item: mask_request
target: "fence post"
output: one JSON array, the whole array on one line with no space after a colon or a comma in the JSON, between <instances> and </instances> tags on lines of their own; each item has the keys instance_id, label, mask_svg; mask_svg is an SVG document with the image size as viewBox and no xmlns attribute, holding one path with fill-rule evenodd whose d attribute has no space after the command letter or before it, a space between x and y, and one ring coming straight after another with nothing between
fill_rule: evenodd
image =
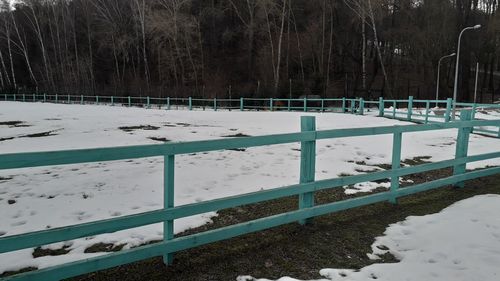
<instances>
[{"instance_id":1,"label":"fence post","mask_svg":"<svg viewBox=\"0 0 500 281\"><path fill-rule=\"evenodd\" d=\"M365 99L361 98L359 100L359 109L357 114L360 115L364 115L364 100Z\"/></svg>"},{"instance_id":2,"label":"fence post","mask_svg":"<svg viewBox=\"0 0 500 281\"><path fill-rule=\"evenodd\" d=\"M22 101L25 102L25 94L23 92L22 97Z\"/></svg>"},{"instance_id":3,"label":"fence post","mask_svg":"<svg viewBox=\"0 0 500 281\"><path fill-rule=\"evenodd\" d=\"M13 101L16 101L16 93L14 93L13 97Z\"/></svg>"},{"instance_id":4,"label":"fence post","mask_svg":"<svg viewBox=\"0 0 500 281\"><path fill-rule=\"evenodd\" d=\"M448 98L446 102L446 108L445 117L444 115L445 122L449 122L451 119L451 112L453 99L452 98Z\"/></svg>"},{"instance_id":5,"label":"fence post","mask_svg":"<svg viewBox=\"0 0 500 281\"><path fill-rule=\"evenodd\" d=\"M384 101L383 97L379 97L379 115L377 116L382 117L384 116Z\"/></svg>"},{"instance_id":6,"label":"fence post","mask_svg":"<svg viewBox=\"0 0 500 281\"><path fill-rule=\"evenodd\" d=\"M32 94L33 98L33 102L36 102L36 94L34 93Z\"/></svg>"},{"instance_id":7,"label":"fence post","mask_svg":"<svg viewBox=\"0 0 500 281\"><path fill-rule=\"evenodd\" d=\"M100 96L96 95L96 104L100 103L99 102L99 97Z\"/></svg>"},{"instance_id":8,"label":"fence post","mask_svg":"<svg viewBox=\"0 0 500 281\"><path fill-rule=\"evenodd\" d=\"M167 110L170 110L171 105L170 104L170 97L167 97Z\"/></svg>"},{"instance_id":9,"label":"fence post","mask_svg":"<svg viewBox=\"0 0 500 281\"><path fill-rule=\"evenodd\" d=\"M189 97L188 100L188 107L191 112L192 109L192 97Z\"/></svg>"},{"instance_id":10,"label":"fence post","mask_svg":"<svg viewBox=\"0 0 500 281\"><path fill-rule=\"evenodd\" d=\"M7 93L5 93L4 96L5 101L7 101L8 97Z\"/></svg>"},{"instance_id":11,"label":"fence post","mask_svg":"<svg viewBox=\"0 0 500 281\"><path fill-rule=\"evenodd\" d=\"M303 111L306 112L307 112L307 97L304 97L303 104Z\"/></svg>"},{"instance_id":12,"label":"fence post","mask_svg":"<svg viewBox=\"0 0 500 281\"><path fill-rule=\"evenodd\" d=\"M394 120L396 117L396 109L397 103L395 99L393 102L393 113L392 113Z\"/></svg>"},{"instance_id":13,"label":"fence post","mask_svg":"<svg viewBox=\"0 0 500 281\"><path fill-rule=\"evenodd\" d=\"M392 170L393 172L400 168L401 155L402 137L402 132L400 131L395 131L393 134L392 160ZM391 184L390 191L392 196L391 197L390 202L394 204L397 204L397 200L396 193L399 187L399 176L392 176L391 179Z\"/></svg>"},{"instance_id":14,"label":"fence post","mask_svg":"<svg viewBox=\"0 0 500 281\"><path fill-rule=\"evenodd\" d=\"M242 97L240 97L240 111L243 111L244 109L244 98Z\"/></svg>"},{"instance_id":15,"label":"fence post","mask_svg":"<svg viewBox=\"0 0 500 281\"><path fill-rule=\"evenodd\" d=\"M306 183L313 182L315 178L315 168L316 146L316 140L311 141L301 141L300 179L300 184ZM303 132L316 131L315 116L301 116L301 131ZM299 194L299 209L308 208L314 206L314 193L312 192L305 193ZM311 219L304 220L300 220L299 223L303 225L311 222Z\"/></svg>"},{"instance_id":16,"label":"fence post","mask_svg":"<svg viewBox=\"0 0 500 281\"><path fill-rule=\"evenodd\" d=\"M350 101L351 109L351 114L354 114L355 112L356 97L355 99L351 99Z\"/></svg>"},{"instance_id":17,"label":"fence post","mask_svg":"<svg viewBox=\"0 0 500 281\"><path fill-rule=\"evenodd\" d=\"M472 111L471 116L471 120L475 120L475 116L477 107L477 104L475 103L473 103ZM474 127L471 127L471 133L473 133L474 129ZM500 126L499 128L499 137L500 135Z\"/></svg>"},{"instance_id":18,"label":"fence post","mask_svg":"<svg viewBox=\"0 0 500 281\"><path fill-rule=\"evenodd\" d=\"M111 96L111 105L114 106L114 96Z\"/></svg>"},{"instance_id":19,"label":"fence post","mask_svg":"<svg viewBox=\"0 0 500 281\"><path fill-rule=\"evenodd\" d=\"M426 102L425 116L425 120L424 123L427 124L428 124L429 113L430 109L430 102L428 99Z\"/></svg>"},{"instance_id":20,"label":"fence post","mask_svg":"<svg viewBox=\"0 0 500 281\"><path fill-rule=\"evenodd\" d=\"M214 112L215 111L217 111L217 98L214 98L213 103Z\"/></svg>"},{"instance_id":21,"label":"fence post","mask_svg":"<svg viewBox=\"0 0 500 281\"><path fill-rule=\"evenodd\" d=\"M46 93L43 93L43 101L45 104L46 100Z\"/></svg>"},{"instance_id":22,"label":"fence post","mask_svg":"<svg viewBox=\"0 0 500 281\"><path fill-rule=\"evenodd\" d=\"M470 132L471 132L470 127L463 127L458 129L458 134L457 138L456 147L455 159L459 159L465 157L467 157L469 140ZM466 163L462 164L456 165L453 168L453 176L462 174L466 172ZM460 115L460 121L470 121L473 113L469 110L461 110ZM464 182L457 182L453 185L456 187L464 187Z\"/></svg>"},{"instance_id":23,"label":"fence post","mask_svg":"<svg viewBox=\"0 0 500 281\"><path fill-rule=\"evenodd\" d=\"M269 105L270 111L273 111L273 98L270 98L269 102L270 106Z\"/></svg>"},{"instance_id":24,"label":"fence post","mask_svg":"<svg viewBox=\"0 0 500 281\"><path fill-rule=\"evenodd\" d=\"M407 116L407 120L409 121L413 120L410 118L412 117L413 103L413 96L409 96L408 103Z\"/></svg>"},{"instance_id":25,"label":"fence post","mask_svg":"<svg viewBox=\"0 0 500 281\"><path fill-rule=\"evenodd\" d=\"M148 96L146 97L147 101L147 107L149 110L150 106L150 97Z\"/></svg>"},{"instance_id":26,"label":"fence post","mask_svg":"<svg viewBox=\"0 0 500 281\"><path fill-rule=\"evenodd\" d=\"M58 103L58 94L55 94L55 103Z\"/></svg>"},{"instance_id":27,"label":"fence post","mask_svg":"<svg viewBox=\"0 0 500 281\"><path fill-rule=\"evenodd\" d=\"M346 99L344 96L342 99L342 113L345 113L346 111Z\"/></svg>"},{"instance_id":28,"label":"fence post","mask_svg":"<svg viewBox=\"0 0 500 281\"><path fill-rule=\"evenodd\" d=\"M287 106L287 111L291 111L291 99L288 99Z\"/></svg>"},{"instance_id":29,"label":"fence post","mask_svg":"<svg viewBox=\"0 0 500 281\"><path fill-rule=\"evenodd\" d=\"M324 99L321 99L321 112L324 112Z\"/></svg>"},{"instance_id":30,"label":"fence post","mask_svg":"<svg viewBox=\"0 0 500 281\"><path fill-rule=\"evenodd\" d=\"M164 209L170 208L174 207L174 179L175 155L165 155L164 158ZM166 241L173 239L174 235L173 230L173 220L165 220L163 223L163 240ZM173 253L166 253L163 257L163 261L165 265L171 265L173 261Z\"/></svg>"}]
</instances>

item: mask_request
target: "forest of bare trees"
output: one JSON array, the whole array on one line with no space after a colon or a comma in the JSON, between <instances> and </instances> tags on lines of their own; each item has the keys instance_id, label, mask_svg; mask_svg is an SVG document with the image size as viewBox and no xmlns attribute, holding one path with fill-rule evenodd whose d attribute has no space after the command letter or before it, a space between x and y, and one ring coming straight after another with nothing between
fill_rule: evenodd
<instances>
[{"instance_id":1,"label":"forest of bare trees","mask_svg":"<svg viewBox=\"0 0 500 281\"><path fill-rule=\"evenodd\" d=\"M480 64L478 97L487 102L500 98L500 17L497 0L23 0L19 1L1 0L0 25L0 86L4 92L21 91L74 94L218 97L296 97L304 95L318 95L323 97L362 96L367 98L415 96L421 98L434 98L438 59L455 51L459 32L466 26L481 24L483 28L465 34L462 40L459 100L472 100L476 61ZM441 69L440 93L444 98L452 95L454 66L452 58L444 60Z\"/></svg>"}]
</instances>

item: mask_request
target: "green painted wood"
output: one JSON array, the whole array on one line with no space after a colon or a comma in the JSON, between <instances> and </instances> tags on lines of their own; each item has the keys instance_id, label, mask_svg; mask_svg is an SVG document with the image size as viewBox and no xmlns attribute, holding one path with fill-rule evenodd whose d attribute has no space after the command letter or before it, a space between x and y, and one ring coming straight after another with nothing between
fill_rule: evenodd
<instances>
[{"instance_id":1,"label":"green painted wood","mask_svg":"<svg viewBox=\"0 0 500 281\"><path fill-rule=\"evenodd\" d=\"M383 97L379 97L379 112L378 116L381 117L385 116L384 115L384 101Z\"/></svg>"},{"instance_id":2,"label":"green painted wood","mask_svg":"<svg viewBox=\"0 0 500 281\"><path fill-rule=\"evenodd\" d=\"M346 99L344 96L342 99L342 113L345 113L346 111Z\"/></svg>"},{"instance_id":3,"label":"green painted wood","mask_svg":"<svg viewBox=\"0 0 500 281\"><path fill-rule=\"evenodd\" d=\"M397 191L398 197L400 197L418 193L426 191L444 186L453 184L477 178L493 175L500 173L500 167L495 167L469 172L463 174L451 176L446 178L440 179L433 181L415 185L408 187L402 188Z\"/></svg>"},{"instance_id":4,"label":"green painted wood","mask_svg":"<svg viewBox=\"0 0 500 281\"><path fill-rule=\"evenodd\" d=\"M300 184L314 182L315 178L316 145L316 140L306 141L301 142L300 174ZM299 209L303 209L308 208L314 206L314 192L309 192L307 193L303 193L299 195ZM313 116L301 116L301 132L308 132L316 130L315 117ZM298 223L303 224L310 223L310 221L303 220Z\"/></svg>"},{"instance_id":5,"label":"green painted wood","mask_svg":"<svg viewBox=\"0 0 500 281\"><path fill-rule=\"evenodd\" d=\"M413 103L413 96L409 96L408 102L407 119L409 121L413 120L412 119Z\"/></svg>"},{"instance_id":6,"label":"green painted wood","mask_svg":"<svg viewBox=\"0 0 500 281\"><path fill-rule=\"evenodd\" d=\"M458 131L457 142L456 147L455 158L462 158L467 156L468 150L469 139L471 128L463 127L465 128L459 128ZM472 112L469 110L460 110L460 121L470 121L472 117ZM465 173L466 169L466 164L462 164L458 165L454 165L453 174L457 175ZM457 187L464 187L464 182L459 182L454 185Z\"/></svg>"},{"instance_id":7,"label":"green painted wood","mask_svg":"<svg viewBox=\"0 0 500 281\"><path fill-rule=\"evenodd\" d=\"M25 102L26 100L25 94L22 94L22 101Z\"/></svg>"},{"instance_id":8,"label":"green painted wood","mask_svg":"<svg viewBox=\"0 0 500 281\"><path fill-rule=\"evenodd\" d=\"M316 181L312 183L293 185L219 199L180 206L167 210L160 210L147 212L139 214L81 224L73 226L58 228L0 238L0 253L44 245L61 241L74 239L102 233L108 233L121 230L180 218L197 214L265 201L296 195L303 193L345 186L361 182L374 181L395 176L401 176L449 167L457 164L480 161L487 159L500 157L500 151L457 159L453 159L409 167L404 167L396 171L383 171L366 174L331 179Z\"/></svg>"},{"instance_id":9,"label":"green painted wood","mask_svg":"<svg viewBox=\"0 0 500 281\"><path fill-rule=\"evenodd\" d=\"M192 97L189 97L188 100L188 108L191 112L192 108Z\"/></svg>"},{"instance_id":10,"label":"green painted wood","mask_svg":"<svg viewBox=\"0 0 500 281\"><path fill-rule=\"evenodd\" d=\"M291 99L288 99L287 102L287 111L290 111L291 109Z\"/></svg>"},{"instance_id":11,"label":"green painted wood","mask_svg":"<svg viewBox=\"0 0 500 281\"><path fill-rule=\"evenodd\" d=\"M217 111L217 98L214 98L213 101L213 107L214 111Z\"/></svg>"},{"instance_id":12,"label":"green painted wood","mask_svg":"<svg viewBox=\"0 0 500 281\"><path fill-rule=\"evenodd\" d=\"M132 97L128 96L128 107L131 107L131 98Z\"/></svg>"},{"instance_id":13,"label":"green painted wood","mask_svg":"<svg viewBox=\"0 0 500 281\"><path fill-rule=\"evenodd\" d=\"M358 115L364 115L364 100L365 99L361 98L359 100L359 106Z\"/></svg>"},{"instance_id":14,"label":"green painted wood","mask_svg":"<svg viewBox=\"0 0 500 281\"><path fill-rule=\"evenodd\" d=\"M45 104L46 100L46 93L43 93L43 101Z\"/></svg>"},{"instance_id":15,"label":"green painted wood","mask_svg":"<svg viewBox=\"0 0 500 281\"><path fill-rule=\"evenodd\" d=\"M321 99L321 110L320 108L321 112L322 112L326 111L324 109L324 99Z\"/></svg>"},{"instance_id":16,"label":"green painted wood","mask_svg":"<svg viewBox=\"0 0 500 281\"><path fill-rule=\"evenodd\" d=\"M244 109L244 99L242 96L240 99L240 111L243 111Z\"/></svg>"},{"instance_id":17,"label":"green painted wood","mask_svg":"<svg viewBox=\"0 0 500 281\"><path fill-rule=\"evenodd\" d=\"M174 207L174 183L175 161L175 155L166 155L164 158L164 209L166 209ZM168 241L174 239L174 223L173 219L166 219L163 224L163 241ZM171 265L173 261L173 253L170 252L163 255L163 262L167 265Z\"/></svg>"},{"instance_id":18,"label":"green painted wood","mask_svg":"<svg viewBox=\"0 0 500 281\"><path fill-rule=\"evenodd\" d=\"M149 110L150 106L150 98L148 95L146 98L146 108L148 108ZM142 101L141 102L142 104Z\"/></svg>"},{"instance_id":19,"label":"green painted wood","mask_svg":"<svg viewBox=\"0 0 500 281\"><path fill-rule=\"evenodd\" d=\"M445 122L449 122L450 121L452 117L451 118L451 113L453 100L452 98L448 98L446 102L445 120Z\"/></svg>"},{"instance_id":20,"label":"green painted wood","mask_svg":"<svg viewBox=\"0 0 500 281\"><path fill-rule=\"evenodd\" d=\"M269 107L270 111L273 111L273 98L270 98L269 101Z\"/></svg>"},{"instance_id":21,"label":"green painted wood","mask_svg":"<svg viewBox=\"0 0 500 281\"><path fill-rule=\"evenodd\" d=\"M307 97L304 97L303 102L303 111L306 112L307 112L308 107L307 106Z\"/></svg>"},{"instance_id":22,"label":"green painted wood","mask_svg":"<svg viewBox=\"0 0 500 281\"><path fill-rule=\"evenodd\" d=\"M426 106L425 113L426 111L425 115L424 124L428 124L429 122L429 117L430 105L430 101L426 101Z\"/></svg>"},{"instance_id":23,"label":"green painted wood","mask_svg":"<svg viewBox=\"0 0 500 281\"><path fill-rule=\"evenodd\" d=\"M67 102L69 105L70 101L70 96L68 93L67 98Z\"/></svg>"},{"instance_id":24,"label":"green painted wood","mask_svg":"<svg viewBox=\"0 0 500 281\"><path fill-rule=\"evenodd\" d=\"M32 101L35 102L36 102L36 96L33 92L32 97Z\"/></svg>"},{"instance_id":25,"label":"green painted wood","mask_svg":"<svg viewBox=\"0 0 500 281\"><path fill-rule=\"evenodd\" d=\"M439 123L422 125L392 126L364 128L328 130L312 132L306 132L250 137L176 143L159 144L135 146L107 148L73 150L63 151L38 152L7 154L0 155L0 169L7 169L53 165L58 165L105 161L109 161L157 156L168 154L182 154L225 149L231 149L245 147L251 147L313 140L320 139L390 134L396 132L413 132L476 126L500 126L500 120L478 120L474 121L447 123Z\"/></svg>"},{"instance_id":26,"label":"green painted wood","mask_svg":"<svg viewBox=\"0 0 500 281\"><path fill-rule=\"evenodd\" d=\"M394 99L393 104L392 117L395 118L396 118L396 102Z\"/></svg>"},{"instance_id":27,"label":"green painted wood","mask_svg":"<svg viewBox=\"0 0 500 281\"><path fill-rule=\"evenodd\" d=\"M401 160L402 132L396 132L393 134L392 155L392 170L394 171L400 169L401 165L400 164ZM394 176L392 177L391 178L391 184L390 189L392 196L390 200L391 203L395 204L397 203L396 196L396 192L399 188L399 176Z\"/></svg>"},{"instance_id":28,"label":"green painted wood","mask_svg":"<svg viewBox=\"0 0 500 281\"><path fill-rule=\"evenodd\" d=\"M167 97L167 110L170 110L171 108L170 97Z\"/></svg>"},{"instance_id":29,"label":"green painted wood","mask_svg":"<svg viewBox=\"0 0 500 281\"><path fill-rule=\"evenodd\" d=\"M55 103L58 103L58 94L55 94Z\"/></svg>"}]
</instances>

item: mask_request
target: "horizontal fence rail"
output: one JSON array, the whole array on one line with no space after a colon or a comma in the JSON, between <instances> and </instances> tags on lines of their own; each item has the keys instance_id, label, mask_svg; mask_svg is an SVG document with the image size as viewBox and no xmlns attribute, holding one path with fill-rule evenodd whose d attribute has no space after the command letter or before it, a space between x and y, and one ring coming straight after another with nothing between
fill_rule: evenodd
<instances>
[{"instance_id":1,"label":"horizontal fence rail","mask_svg":"<svg viewBox=\"0 0 500 281\"><path fill-rule=\"evenodd\" d=\"M58 280L129 263L157 256L163 256L165 264L170 264L175 252L293 222L308 223L313 217L384 201L397 203L397 198L448 185L463 186L464 181L476 178L500 173L500 167L492 167L475 171L466 171L465 164L500 157L499 151L469 156L467 154L470 133L475 126L500 126L500 120L472 120L472 110L461 110L460 122L448 122L428 124L347 129L315 130L315 118L311 116L301 117L301 132L295 133L228 139L118 147L61 151L6 154L0 155L0 170L121 160L150 157L164 157L164 207L158 210L103 220L4 237L0 238L0 253L3 253L101 234L163 222L165 239L161 242L92 258L7 277L4 280ZM234 196L184 205L175 206L173 201L175 189L173 180L175 156L181 154L292 143L301 142L301 159L300 180L298 184ZM316 140L393 134L393 150L392 169L352 176L320 180L314 180L316 156ZM297 210L181 237L173 237L173 227L176 219L219 210L286 197L298 196L299 206ZM458 129L455 159L406 167L401 167L401 140L406 133L438 130ZM391 179L391 187L388 191L341 201L314 206L314 192L341 187L348 185L381 179ZM430 171L453 166L453 176L403 188L399 188L399 178L406 175Z\"/></svg>"}]
</instances>

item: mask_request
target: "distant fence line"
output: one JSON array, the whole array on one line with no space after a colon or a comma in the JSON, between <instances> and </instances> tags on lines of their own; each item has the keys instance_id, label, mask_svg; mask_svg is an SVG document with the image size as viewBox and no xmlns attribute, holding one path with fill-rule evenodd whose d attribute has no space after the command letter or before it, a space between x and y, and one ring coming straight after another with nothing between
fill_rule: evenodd
<instances>
[{"instance_id":1,"label":"distant fence line","mask_svg":"<svg viewBox=\"0 0 500 281\"><path fill-rule=\"evenodd\" d=\"M152 108L198 110L238 110L243 111L250 110L320 112L329 112L348 113L360 115L364 115L366 110L378 110L378 116L394 119L426 124L440 122L450 122L453 118L452 113L453 99L449 98L445 100L416 100L411 95L408 99L392 100L386 100L381 97L375 101L364 100L363 98L301 98L297 99L275 98L266 98L206 99L187 97L189 98L160 98L129 96L102 96L45 94L47 93L19 94L3 94L3 100L8 101L37 102L44 102L74 104L105 104L114 106L118 105L122 106ZM500 104L456 103L455 106L459 109L472 109L472 119L477 121L476 115L478 111L486 109L500 109ZM484 134L500 138L500 128L494 128L490 126L473 128L473 132Z\"/></svg>"},{"instance_id":2,"label":"distant fence line","mask_svg":"<svg viewBox=\"0 0 500 281\"><path fill-rule=\"evenodd\" d=\"M301 132L293 133L227 139L91 149L7 154L0 155L0 170L121 160L161 156L164 158L163 181L164 207L158 210L68 226L25 233L0 238L0 254L54 243L123 230L163 222L163 241L91 258L6 277L4 280L58 280L126 264L157 256L163 256L165 264L170 264L175 252L294 222L305 224L314 217L376 203L387 201L396 204L398 198L448 185L464 187L464 181L500 173L500 167L490 167L480 170L466 171L466 163L496 158L500 158L500 150L468 157L469 136L474 126L500 126L500 120L472 120L472 110L461 110L460 121L429 124L324 130L316 130L315 116L301 116ZM185 205L175 206L174 197L175 155L300 142L300 179L298 184ZM392 165L390 169L358 175L319 180L315 180L316 164L316 140L383 135L392 134ZM298 196L299 208L295 210L182 237L174 237L173 224L176 219L219 210L282 198L291 196ZM442 130L458 129L455 157L453 159L413 166L401 166L402 137L404 133ZM331 189L368 181L375 181L390 178L391 185L388 191L358 197L319 205L315 205L314 195L316 191ZM453 166L453 175L443 178L399 189L400 177L412 174L426 172Z\"/></svg>"}]
</instances>

